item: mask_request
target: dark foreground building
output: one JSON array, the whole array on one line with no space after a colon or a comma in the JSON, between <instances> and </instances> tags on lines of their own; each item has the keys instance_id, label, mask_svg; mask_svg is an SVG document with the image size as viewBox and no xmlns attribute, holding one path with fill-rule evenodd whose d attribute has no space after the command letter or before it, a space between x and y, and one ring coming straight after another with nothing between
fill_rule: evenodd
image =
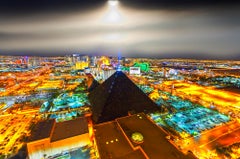
<instances>
[{"instance_id":1,"label":"dark foreground building","mask_svg":"<svg viewBox=\"0 0 240 159\"><path fill-rule=\"evenodd\" d=\"M95 88L89 95L89 99L92 106L92 118L94 123L100 123L113 120L120 117L126 116L130 113L139 113L143 112L146 113L151 112L160 111L160 107L159 107L150 99L121 71L117 71L103 83Z\"/></svg>"},{"instance_id":2,"label":"dark foreground building","mask_svg":"<svg viewBox=\"0 0 240 159\"><path fill-rule=\"evenodd\" d=\"M192 153L184 154L180 151L166 138L169 135L166 133L159 127L155 124L143 113L137 114L125 117L119 118L113 121L109 122L102 123L94 126L95 136L96 142L98 149L100 159L196 159ZM134 134L138 134L138 136L134 137Z\"/></svg>"},{"instance_id":3,"label":"dark foreground building","mask_svg":"<svg viewBox=\"0 0 240 159\"><path fill-rule=\"evenodd\" d=\"M35 159L42 158L46 155L49 156L63 152L67 151L70 149L72 149L84 146L90 143L91 142L90 140L88 123L87 119L85 117L81 117L73 120L57 123L53 120L55 119L42 121L38 123L37 124L33 129L27 145L29 159Z\"/></svg>"}]
</instances>

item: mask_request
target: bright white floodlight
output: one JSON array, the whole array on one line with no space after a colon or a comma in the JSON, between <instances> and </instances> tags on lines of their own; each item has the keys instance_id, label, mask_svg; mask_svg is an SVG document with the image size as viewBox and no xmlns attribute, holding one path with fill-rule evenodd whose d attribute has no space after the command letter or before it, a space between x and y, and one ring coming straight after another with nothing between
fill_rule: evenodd
<instances>
[{"instance_id":1,"label":"bright white floodlight","mask_svg":"<svg viewBox=\"0 0 240 159\"><path fill-rule=\"evenodd\" d=\"M113 6L111 7L116 6L117 6L119 2L117 1L119 0L108 0L108 1L109 6Z\"/></svg>"},{"instance_id":2,"label":"bright white floodlight","mask_svg":"<svg viewBox=\"0 0 240 159\"><path fill-rule=\"evenodd\" d=\"M108 23L117 23L121 22L122 18L121 19L121 14L119 12L119 1L117 0L109 0L107 1L108 3L108 10L105 17L104 16L104 21Z\"/></svg>"}]
</instances>

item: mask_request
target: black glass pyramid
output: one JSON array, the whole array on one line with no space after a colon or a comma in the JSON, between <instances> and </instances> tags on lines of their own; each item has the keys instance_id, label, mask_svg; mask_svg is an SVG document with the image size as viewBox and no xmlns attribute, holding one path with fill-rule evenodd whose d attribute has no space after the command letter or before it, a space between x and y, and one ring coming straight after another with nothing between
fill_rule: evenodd
<instances>
[{"instance_id":1,"label":"black glass pyramid","mask_svg":"<svg viewBox=\"0 0 240 159\"><path fill-rule=\"evenodd\" d=\"M95 123L100 123L113 120L120 117L127 116L129 112L134 113L138 113L142 112L146 113L151 112L160 111L160 107L159 107L150 99L121 71L117 71L111 76L103 83L95 88L94 90L90 92L89 97L90 102L92 106L92 118Z\"/></svg>"},{"instance_id":2,"label":"black glass pyramid","mask_svg":"<svg viewBox=\"0 0 240 159\"><path fill-rule=\"evenodd\" d=\"M98 85L101 85L97 82L99 81L96 81L94 78L92 83L88 89L89 92L93 91Z\"/></svg>"}]
</instances>

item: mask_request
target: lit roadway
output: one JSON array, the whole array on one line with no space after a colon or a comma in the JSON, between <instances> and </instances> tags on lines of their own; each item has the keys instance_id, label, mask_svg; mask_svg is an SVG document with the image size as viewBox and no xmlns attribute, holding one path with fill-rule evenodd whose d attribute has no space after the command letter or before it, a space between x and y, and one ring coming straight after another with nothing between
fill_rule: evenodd
<instances>
[{"instance_id":1,"label":"lit roadway","mask_svg":"<svg viewBox=\"0 0 240 159\"><path fill-rule=\"evenodd\" d=\"M182 149L186 151L191 150L194 152L203 153L204 151L213 150L220 146L228 146L237 142L240 142L240 123L236 121L232 121L228 123L221 125L209 130L207 130L203 132L198 136L186 138L187 139L180 140L176 142ZM228 139L223 142L222 141L224 140L221 139ZM235 136L234 138L232 137Z\"/></svg>"},{"instance_id":2,"label":"lit roadway","mask_svg":"<svg viewBox=\"0 0 240 159\"><path fill-rule=\"evenodd\" d=\"M18 148L16 149L20 148L23 143L19 141L16 143L17 140L23 135L24 135L24 132L29 131L28 129L31 122L35 118L35 114L36 116L38 112L38 109L31 109L23 112L19 111L13 114L2 115L0 116L1 122L0 121L1 128L5 128L6 130L0 137L0 141L6 142L6 144L5 145L1 145L3 146L3 150L0 150L3 154L7 154L12 151L14 146ZM5 141L6 139L5 140L6 136L9 140L10 141Z\"/></svg>"},{"instance_id":3,"label":"lit roadway","mask_svg":"<svg viewBox=\"0 0 240 159\"><path fill-rule=\"evenodd\" d=\"M31 76L30 74L27 79L24 81L23 81L17 85L14 85L10 87L6 88L6 91L1 93L0 92L0 96L4 96L8 95L12 92L16 91L18 89L23 87L28 83L33 80L39 78L41 78L41 73L43 73L47 72L50 68L49 67L46 67L42 68L38 70L34 71L36 72L31 72Z\"/></svg>"},{"instance_id":4,"label":"lit roadway","mask_svg":"<svg viewBox=\"0 0 240 159\"><path fill-rule=\"evenodd\" d=\"M182 97L189 100L193 102L197 102L206 107L210 107L211 103L212 104L216 107L216 109L225 114L227 114L230 112L234 113L236 115L240 115L240 108L239 110L240 102L240 95L237 93L220 90L217 89L213 87L203 86L202 86L192 83L177 81L167 81L162 84L162 87L164 87L166 91L170 91L171 92L170 88L174 85L173 93L174 95Z\"/></svg>"}]
</instances>

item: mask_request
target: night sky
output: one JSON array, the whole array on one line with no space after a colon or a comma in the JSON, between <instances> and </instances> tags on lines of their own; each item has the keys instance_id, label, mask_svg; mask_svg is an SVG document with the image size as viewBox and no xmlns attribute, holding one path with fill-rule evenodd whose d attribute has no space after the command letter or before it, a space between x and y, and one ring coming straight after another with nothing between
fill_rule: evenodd
<instances>
[{"instance_id":1,"label":"night sky","mask_svg":"<svg viewBox=\"0 0 240 159\"><path fill-rule=\"evenodd\" d=\"M0 2L0 55L30 55L51 56L75 53L98 55L137 57L179 58L216 59L231 59L240 60L240 4L235 1L221 1L187 0L183 1L179 0L122 0L111 2L100 0L41 0L37 1L33 0L5 0Z\"/></svg>"}]
</instances>

